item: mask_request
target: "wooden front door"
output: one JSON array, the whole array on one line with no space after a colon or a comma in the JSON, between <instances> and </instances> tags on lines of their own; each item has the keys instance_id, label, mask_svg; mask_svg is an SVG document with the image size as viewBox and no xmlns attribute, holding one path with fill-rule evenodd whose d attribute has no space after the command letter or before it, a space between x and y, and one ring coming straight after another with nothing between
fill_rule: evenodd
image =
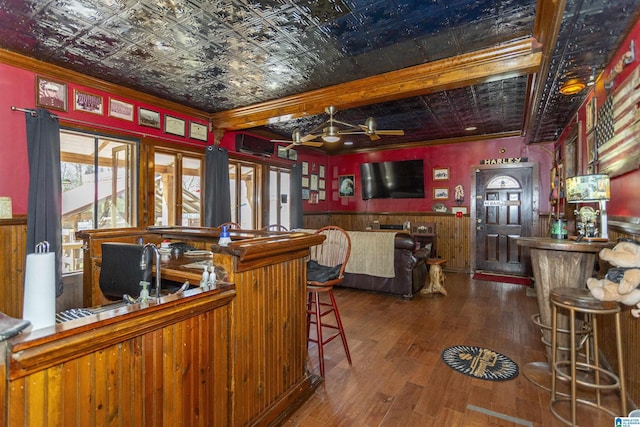
<instances>
[{"instance_id":1,"label":"wooden front door","mask_svg":"<svg viewBox=\"0 0 640 427\"><path fill-rule=\"evenodd\" d=\"M531 236L533 211L532 188L532 169L528 167L513 168L503 167L498 169L486 169L478 170L476 174L475 224L476 228L476 264L477 270L516 275L528 275L530 270L529 257L524 257L522 249L517 245L515 238L522 236Z\"/></svg>"}]
</instances>

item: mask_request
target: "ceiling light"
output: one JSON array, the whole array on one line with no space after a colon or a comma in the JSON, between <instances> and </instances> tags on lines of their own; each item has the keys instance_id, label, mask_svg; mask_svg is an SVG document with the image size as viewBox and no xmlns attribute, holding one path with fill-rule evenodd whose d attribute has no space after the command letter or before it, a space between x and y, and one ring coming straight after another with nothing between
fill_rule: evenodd
<instances>
[{"instance_id":1,"label":"ceiling light","mask_svg":"<svg viewBox=\"0 0 640 427\"><path fill-rule=\"evenodd\" d=\"M343 145L348 146L349 146L353 145L353 141L345 141L343 144Z\"/></svg>"},{"instance_id":2,"label":"ceiling light","mask_svg":"<svg viewBox=\"0 0 640 427\"><path fill-rule=\"evenodd\" d=\"M477 130L477 126L469 126L465 128L465 131L473 131Z\"/></svg>"},{"instance_id":3,"label":"ceiling light","mask_svg":"<svg viewBox=\"0 0 640 427\"><path fill-rule=\"evenodd\" d=\"M340 139L339 130L337 126L331 125L323 129L323 133L321 137L325 142L332 143L338 142Z\"/></svg>"},{"instance_id":4,"label":"ceiling light","mask_svg":"<svg viewBox=\"0 0 640 427\"><path fill-rule=\"evenodd\" d=\"M559 92L564 95L572 95L576 94L580 92L585 88L585 84L580 80L576 78L567 81L560 86Z\"/></svg>"}]
</instances>

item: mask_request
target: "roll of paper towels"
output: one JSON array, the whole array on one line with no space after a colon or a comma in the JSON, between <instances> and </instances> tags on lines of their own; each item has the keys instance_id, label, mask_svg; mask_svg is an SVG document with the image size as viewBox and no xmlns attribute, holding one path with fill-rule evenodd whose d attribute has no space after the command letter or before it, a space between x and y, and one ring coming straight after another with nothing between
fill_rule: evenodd
<instances>
[{"instance_id":1,"label":"roll of paper towels","mask_svg":"<svg viewBox=\"0 0 640 427\"><path fill-rule=\"evenodd\" d=\"M46 327L55 325L55 253L51 252L39 253L28 254L26 260L26 266L24 290L23 311L23 319L31 321L32 326L32 330L40 329Z\"/></svg>"}]
</instances>

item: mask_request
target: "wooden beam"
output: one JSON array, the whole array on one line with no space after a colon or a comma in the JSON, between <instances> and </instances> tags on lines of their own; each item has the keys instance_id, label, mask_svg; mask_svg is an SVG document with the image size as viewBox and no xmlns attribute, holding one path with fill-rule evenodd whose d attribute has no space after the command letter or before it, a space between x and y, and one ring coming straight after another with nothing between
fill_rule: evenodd
<instances>
[{"instance_id":1,"label":"wooden beam","mask_svg":"<svg viewBox=\"0 0 640 427\"><path fill-rule=\"evenodd\" d=\"M542 57L538 43L533 37L510 42L502 45L478 51L361 79L236 109L211 114L212 123L215 129L226 130L237 130L261 126L277 120L285 120L323 113L325 108L330 105L343 109L407 98L470 85L538 72Z\"/></svg>"},{"instance_id":2,"label":"wooden beam","mask_svg":"<svg viewBox=\"0 0 640 427\"><path fill-rule=\"evenodd\" d=\"M542 58L538 72L532 74L529 78L525 102L525 108L522 129L522 135L526 137L528 143L533 136L531 132L535 123L538 107L544 91L544 86L550 69L552 56L555 48L566 4L566 0L538 0L536 8L537 11L534 26L534 38L541 44Z\"/></svg>"}]
</instances>

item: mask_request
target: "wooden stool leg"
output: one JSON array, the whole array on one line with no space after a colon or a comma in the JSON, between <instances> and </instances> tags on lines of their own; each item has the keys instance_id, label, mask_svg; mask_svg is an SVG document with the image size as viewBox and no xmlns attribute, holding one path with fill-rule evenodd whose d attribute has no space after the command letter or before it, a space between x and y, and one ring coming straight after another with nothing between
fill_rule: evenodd
<instances>
[{"instance_id":1,"label":"wooden stool leg","mask_svg":"<svg viewBox=\"0 0 640 427\"><path fill-rule=\"evenodd\" d=\"M339 312L335 299L332 289L329 294L334 311L334 313L341 338L349 365L352 365L350 354L343 326Z\"/></svg>"}]
</instances>

